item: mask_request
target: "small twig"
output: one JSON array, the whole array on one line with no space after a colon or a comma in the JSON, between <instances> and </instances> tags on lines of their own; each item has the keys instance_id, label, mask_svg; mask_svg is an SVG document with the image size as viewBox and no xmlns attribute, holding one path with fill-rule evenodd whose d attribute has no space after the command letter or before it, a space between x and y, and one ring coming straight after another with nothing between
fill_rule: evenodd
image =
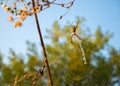
<instances>
[{"instance_id":1,"label":"small twig","mask_svg":"<svg viewBox=\"0 0 120 86\"><path fill-rule=\"evenodd\" d=\"M43 66L42 66L40 70L39 68L39 72L42 77L44 74L45 67L46 63L46 58L44 58L43 62Z\"/></svg>"},{"instance_id":2,"label":"small twig","mask_svg":"<svg viewBox=\"0 0 120 86\"><path fill-rule=\"evenodd\" d=\"M14 79L14 85L12 86L16 86L18 77L18 75L16 75L16 77Z\"/></svg>"}]
</instances>

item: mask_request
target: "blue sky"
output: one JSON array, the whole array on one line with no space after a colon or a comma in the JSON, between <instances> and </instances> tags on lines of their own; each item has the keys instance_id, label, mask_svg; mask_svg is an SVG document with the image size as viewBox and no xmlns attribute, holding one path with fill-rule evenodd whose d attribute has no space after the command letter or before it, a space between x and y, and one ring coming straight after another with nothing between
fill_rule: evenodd
<instances>
[{"instance_id":1,"label":"blue sky","mask_svg":"<svg viewBox=\"0 0 120 86\"><path fill-rule=\"evenodd\" d=\"M117 48L117 50L119 50L120 52L120 43L119 45L120 39L120 0L76 0L76 1L69 13L61 20L59 20L59 16L63 14L67 10L61 10L63 9L58 7L52 6L51 8L44 11L38 14L41 27L42 28L43 36L47 34L47 33L43 32L45 31L44 29L48 28L50 29L54 21L57 20L61 25L65 25L69 20L71 23L76 20L75 19L76 16L84 17L86 19L85 24L85 25L89 27L92 32L94 32L98 26L101 26L102 31L104 32L108 31L114 34L113 35L113 36L111 40L110 39L110 44ZM7 56L9 52L9 48L12 48L18 53L26 54L26 45L25 41L28 40L37 44L38 48L40 48L38 35L36 27L34 21L34 17L28 17L23 24L24 25L20 28L14 29L13 24L8 22L6 17L10 15L0 8L0 51L6 56ZM45 39L45 43L47 42ZM68 1L70 0L65 0Z\"/></svg>"}]
</instances>

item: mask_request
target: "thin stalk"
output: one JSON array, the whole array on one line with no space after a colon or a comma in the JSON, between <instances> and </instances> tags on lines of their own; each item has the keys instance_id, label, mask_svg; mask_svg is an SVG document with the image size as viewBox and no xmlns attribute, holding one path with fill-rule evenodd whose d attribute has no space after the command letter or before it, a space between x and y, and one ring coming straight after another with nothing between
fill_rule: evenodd
<instances>
[{"instance_id":1,"label":"thin stalk","mask_svg":"<svg viewBox=\"0 0 120 86\"><path fill-rule=\"evenodd\" d=\"M51 74L49 65L46 52L44 44L42 35L41 31L40 26L37 15L38 14L34 13L35 20L36 22L37 28L39 35L39 36L41 43L43 52L46 65L48 72L50 82L50 86L53 86L53 83ZM34 0L32 0L32 3L33 6L34 8L35 4Z\"/></svg>"}]
</instances>

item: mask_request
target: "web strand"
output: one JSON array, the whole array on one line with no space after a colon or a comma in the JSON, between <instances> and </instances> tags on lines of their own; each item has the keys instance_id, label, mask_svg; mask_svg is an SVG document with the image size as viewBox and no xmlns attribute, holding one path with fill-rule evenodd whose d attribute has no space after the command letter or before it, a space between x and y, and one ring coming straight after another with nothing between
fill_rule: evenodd
<instances>
[{"instance_id":1,"label":"web strand","mask_svg":"<svg viewBox=\"0 0 120 86\"><path fill-rule=\"evenodd\" d=\"M81 42L79 42L79 46L81 50L83 57L84 64L87 64L85 53L83 48Z\"/></svg>"}]
</instances>

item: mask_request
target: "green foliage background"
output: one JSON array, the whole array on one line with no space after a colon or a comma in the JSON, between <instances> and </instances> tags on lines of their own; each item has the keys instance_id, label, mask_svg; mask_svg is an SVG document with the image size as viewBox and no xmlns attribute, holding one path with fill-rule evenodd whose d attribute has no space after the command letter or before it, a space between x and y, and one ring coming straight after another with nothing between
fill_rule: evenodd
<instances>
[{"instance_id":1,"label":"green foliage background","mask_svg":"<svg viewBox=\"0 0 120 86\"><path fill-rule=\"evenodd\" d=\"M70 41L70 29L71 25L67 24L62 28L60 26L57 21L55 21L52 27L53 28L46 31L50 34L48 34L48 39L50 39L51 43L46 45L47 55L48 53L48 58L52 74L52 75L54 86L113 86L117 83L120 84L120 61L119 56L120 58L120 52L119 52L113 47L108 44L108 42L110 39L112 35L108 33L103 34L100 27L99 26L94 34L90 34L90 30L86 29L83 29L82 25L83 21L79 17L78 20L80 20L80 24L78 28L78 34L82 33L86 34L84 38L83 39L82 44L86 55L87 61L87 65L83 64L82 60L82 55L81 51L79 47L71 44ZM27 57L27 61L24 61L24 56L17 55L13 50L10 50L10 54L9 59L10 63L8 64L4 64L3 61L4 56L0 53L0 86L7 86L12 83L14 83L14 78L15 78L17 74L19 79L23 75L37 71L38 70L36 69L41 67L43 62L42 60L43 56L39 54L43 54L39 52L38 52L35 44L30 42L27 42L27 46L28 52L26 52ZM45 68L45 73L37 82L36 86L46 86L48 82L48 78L47 71ZM31 81L29 79L19 82L17 86L31 86ZM105 49L106 48L108 49L105 52L109 54L106 59L106 55L104 55L101 51Z\"/></svg>"}]
</instances>

